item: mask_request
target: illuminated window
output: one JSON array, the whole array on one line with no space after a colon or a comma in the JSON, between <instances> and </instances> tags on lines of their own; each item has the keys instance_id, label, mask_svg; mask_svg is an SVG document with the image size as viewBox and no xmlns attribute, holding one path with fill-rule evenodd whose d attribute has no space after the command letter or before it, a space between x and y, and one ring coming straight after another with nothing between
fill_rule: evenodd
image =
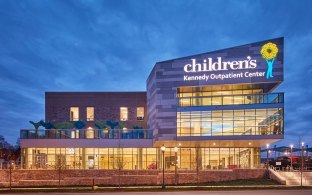
<instances>
[{"instance_id":1,"label":"illuminated window","mask_svg":"<svg viewBox=\"0 0 312 195\"><path fill-rule=\"evenodd\" d=\"M137 120L139 121L143 121L144 119L144 107L137 107Z\"/></svg>"},{"instance_id":2,"label":"illuminated window","mask_svg":"<svg viewBox=\"0 0 312 195\"><path fill-rule=\"evenodd\" d=\"M94 132L93 128L89 127L88 127L86 131L86 138L92 138L93 140L94 136Z\"/></svg>"},{"instance_id":3,"label":"illuminated window","mask_svg":"<svg viewBox=\"0 0 312 195\"><path fill-rule=\"evenodd\" d=\"M88 107L86 108L87 116L87 121L94 121L94 107Z\"/></svg>"},{"instance_id":4,"label":"illuminated window","mask_svg":"<svg viewBox=\"0 0 312 195\"><path fill-rule=\"evenodd\" d=\"M79 119L79 107L70 107L70 121L78 121Z\"/></svg>"},{"instance_id":5,"label":"illuminated window","mask_svg":"<svg viewBox=\"0 0 312 195\"><path fill-rule=\"evenodd\" d=\"M120 121L127 121L128 119L128 108L126 107L120 107Z\"/></svg>"}]
</instances>

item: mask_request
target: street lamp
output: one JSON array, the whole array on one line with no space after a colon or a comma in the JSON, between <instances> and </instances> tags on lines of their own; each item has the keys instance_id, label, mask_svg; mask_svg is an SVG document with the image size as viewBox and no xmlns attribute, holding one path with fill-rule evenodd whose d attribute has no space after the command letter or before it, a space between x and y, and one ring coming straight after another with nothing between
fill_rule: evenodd
<instances>
[{"instance_id":1,"label":"street lamp","mask_svg":"<svg viewBox=\"0 0 312 195\"><path fill-rule=\"evenodd\" d=\"M304 149L304 142L301 143L302 149L301 153L302 151L301 155L301 188L303 185L302 181L303 177L303 167L304 155L304 151L303 153Z\"/></svg>"},{"instance_id":2,"label":"street lamp","mask_svg":"<svg viewBox=\"0 0 312 195\"><path fill-rule=\"evenodd\" d=\"M269 167L269 159L268 161L269 153L269 144L266 144L266 148L267 154L266 162L267 170Z\"/></svg>"},{"instance_id":3,"label":"street lamp","mask_svg":"<svg viewBox=\"0 0 312 195\"><path fill-rule=\"evenodd\" d=\"M12 167L13 163L10 159L9 164L9 187L11 191L12 188Z\"/></svg>"},{"instance_id":4,"label":"street lamp","mask_svg":"<svg viewBox=\"0 0 312 195\"><path fill-rule=\"evenodd\" d=\"M163 162L163 172L162 185L162 189L166 188L165 187L164 177L165 171L165 156L164 155L166 147L164 145L162 146L161 147Z\"/></svg>"},{"instance_id":5,"label":"street lamp","mask_svg":"<svg viewBox=\"0 0 312 195\"><path fill-rule=\"evenodd\" d=\"M293 144L291 144L290 147L290 164L291 162L290 167L290 171L292 171L293 167L292 156Z\"/></svg>"},{"instance_id":6,"label":"street lamp","mask_svg":"<svg viewBox=\"0 0 312 195\"><path fill-rule=\"evenodd\" d=\"M177 167L178 161L177 157L178 147L174 147L175 157L175 184L176 186L178 182L177 175Z\"/></svg>"}]
</instances>

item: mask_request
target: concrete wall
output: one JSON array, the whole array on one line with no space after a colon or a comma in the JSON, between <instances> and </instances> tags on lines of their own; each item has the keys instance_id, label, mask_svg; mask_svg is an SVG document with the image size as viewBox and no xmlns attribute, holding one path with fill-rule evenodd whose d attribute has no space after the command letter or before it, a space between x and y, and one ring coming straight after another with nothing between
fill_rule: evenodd
<instances>
[{"instance_id":1,"label":"concrete wall","mask_svg":"<svg viewBox=\"0 0 312 195\"><path fill-rule=\"evenodd\" d=\"M93 185L93 178L95 185L112 186L138 185L161 185L162 181L162 171L154 170L135 170L131 171L121 170L122 171L114 170L61 170L61 186L74 186L76 185L89 186ZM196 171L179 171L177 176L179 184L213 182L234 180L241 179L264 178L266 170L264 169L236 169L232 170L212 171L198 171L198 175ZM12 170L12 186L57 186L59 182L58 179L59 177L58 170ZM0 170L0 187L9 186L9 170ZM165 171L165 183L166 185L175 183L175 176L174 171Z\"/></svg>"}]
</instances>

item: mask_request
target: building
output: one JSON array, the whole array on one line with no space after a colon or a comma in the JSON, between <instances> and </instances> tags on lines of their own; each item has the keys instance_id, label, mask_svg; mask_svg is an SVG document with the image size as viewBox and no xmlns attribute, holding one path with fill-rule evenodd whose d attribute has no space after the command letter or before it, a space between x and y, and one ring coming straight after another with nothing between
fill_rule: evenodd
<instances>
[{"instance_id":1,"label":"building","mask_svg":"<svg viewBox=\"0 0 312 195\"><path fill-rule=\"evenodd\" d=\"M216 169L255 168L260 166L260 148L284 138L284 94L272 92L283 80L283 37L240 46L156 63L147 80L147 92L46 92L46 123L42 123L46 128L42 130L21 129L22 168L56 168L61 166L68 169L156 169L165 166L165 169ZM165 151L161 150L162 145L166 147Z\"/></svg>"}]
</instances>

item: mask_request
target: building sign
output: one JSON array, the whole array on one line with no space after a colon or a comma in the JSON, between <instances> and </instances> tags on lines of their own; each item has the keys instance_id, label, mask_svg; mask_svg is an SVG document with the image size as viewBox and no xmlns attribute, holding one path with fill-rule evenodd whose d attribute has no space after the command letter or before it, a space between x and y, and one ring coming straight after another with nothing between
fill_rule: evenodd
<instances>
[{"instance_id":1,"label":"building sign","mask_svg":"<svg viewBox=\"0 0 312 195\"><path fill-rule=\"evenodd\" d=\"M183 58L183 81L187 82L196 81L207 84L215 84L219 82L224 83L262 82L274 82L283 80L283 38L276 39L250 44L208 53L195 56L188 59Z\"/></svg>"}]
</instances>

